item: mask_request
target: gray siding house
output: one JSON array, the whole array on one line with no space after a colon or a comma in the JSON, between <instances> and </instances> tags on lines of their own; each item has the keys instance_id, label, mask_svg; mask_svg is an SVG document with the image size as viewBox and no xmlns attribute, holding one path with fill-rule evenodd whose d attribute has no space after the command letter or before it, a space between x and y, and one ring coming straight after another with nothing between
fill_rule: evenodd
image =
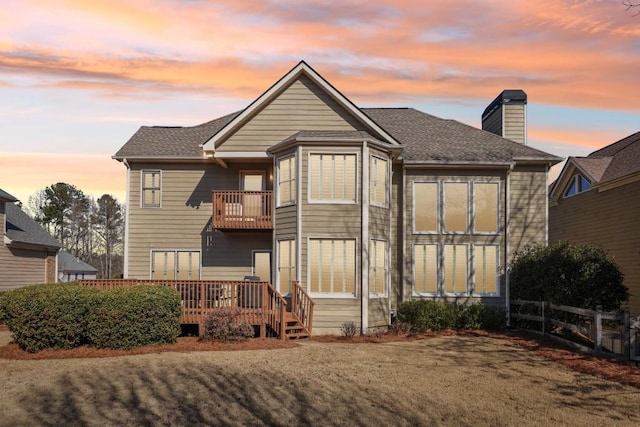
<instances>
[{"instance_id":1,"label":"gray siding house","mask_svg":"<svg viewBox=\"0 0 640 427\"><path fill-rule=\"evenodd\" d=\"M246 276L257 276L272 283L286 297L294 280L315 300L314 330L323 333L336 332L345 321L354 321L364 330L387 326L399 301L421 298L505 305L505 269L516 251L524 245L547 243L547 171L561 159L501 136L502 129L517 128L524 136L526 96L515 99L499 96L483 115L485 120L501 123L492 134L456 121L438 118L411 108L359 108L308 65L302 61L243 110L193 127L141 127L113 157L127 167L127 209L125 245L125 278L192 280L241 280ZM522 114L504 114L513 107L519 108Z\"/></svg>"},{"instance_id":2,"label":"gray siding house","mask_svg":"<svg viewBox=\"0 0 640 427\"><path fill-rule=\"evenodd\" d=\"M593 244L601 246L613 257L625 276L624 283L629 287L630 293L629 308L636 316L640 314L640 131L602 148L584 157L570 157L550 190L549 236L551 242L560 241L568 241L575 244Z\"/></svg>"},{"instance_id":3,"label":"gray siding house","mask_svg":"<svg viewBox=\"0 0 640 427\"><path fill-rule=\"evenodd\" d=\"M56 282L56 267L57 253L62 245L16 205L17 199L0 188L0 225L2 232L2 239L0 243L0 291L7 290L32 284L51 283Z\"/></svg>"}]
</instances>

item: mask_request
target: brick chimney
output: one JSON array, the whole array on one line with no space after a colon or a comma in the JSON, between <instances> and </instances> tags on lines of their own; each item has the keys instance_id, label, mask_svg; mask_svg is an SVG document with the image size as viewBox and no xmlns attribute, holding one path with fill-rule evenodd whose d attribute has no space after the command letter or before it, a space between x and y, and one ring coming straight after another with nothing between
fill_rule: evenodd
<instances>
[{"instance_id":1,"label":"brick chimney","mask_svg":"<svg viewBox=\"0 0 640 427\"><path fill-rule=\"evenodd\" d=\"M527 96L523 90L516 89L514 90L504 90L484 111L482 115L482 129L503 137L525 145L527 144L526 110Z\"/></svg>"}]
</instances>

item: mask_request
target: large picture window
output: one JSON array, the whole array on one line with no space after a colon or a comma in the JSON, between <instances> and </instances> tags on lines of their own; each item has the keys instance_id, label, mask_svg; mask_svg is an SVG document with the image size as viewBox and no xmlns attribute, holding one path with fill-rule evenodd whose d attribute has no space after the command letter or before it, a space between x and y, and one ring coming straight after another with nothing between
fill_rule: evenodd
<instances>
[{"instance_id":1,"label":"large picture window","mask_svg":"<svg viewBox=\"0 0 640 427\"><path fill-rule=\"evenodd\" d=\"M356 275L355 240L309 239L309 291L314 294L341 295L355 296L356 292Z\"/></svg>"},{"instance_id":2,"label":"large picture window","mask_svg":"<svg viewBox=\"0 0 640 427\"><path fill-rule=\"evenodd\" d=\"M493 245L476 245L474 248L474 264L475 280L474 293L484 295L498 295L498 247Z\"/></svg>"},{"instance_id":3,"label":"large picture window","mask_svg":"<svg viewBox=\"0 0 640 427\"><path fill-rule=\"evenodd\" d=\"M438 206L438 182L415 182L413 195L414 205L414 230L417 232L437 232Z\"/></svg>"},{"instance_id":4,"label":"large picture window","mask_svg":"<svg viewBox=\"0 0 640 427\"><path fill-rule=\"evenodd\" d=\"M296 161L294 156L278 160L278 192L277 205L280 206L295 204L296 202Z\"/></svg>"},{"instance_id":5,"label":"large picture window","mask_svg":"<svg viewBox=\"0 0 640 427\"><path fill-rule=\"evenodd\" d=\"M310 201L319 202L348 202L355 203L357 194L356 188L357 178L356 170L357 154L310 154L309 159L309 197Z\"/></svg>"},{"instance_id":6,"label":"large picture window","mask_svg":"<svg viewBox=\"0 0 640 427\"><path fill-rule=\"evenodd\" d=\"M437 245L430 244L428 245L414 245L414 291L419 294L438 294L438 268Z\"/></svg>"},{"instance_id":7,"label":"large picture window","mask_svg":"<svg viewBox=\"0 0 640 427\"><path fill-rule=\"evenodd\" d=\"M292 281L296 280L296 240L280 240L277 242L278 258L277 266L278 276L278 281L277 285L280 292L284 295L290 293L291 285Z\"/></svg>"},{"instance_id":8,"label":"large picture window","mask_svg":"<svg viewBox=\"0 0 640 427\"><path fill-rule=\"evenodd\" d=\"M494 233L498 231L498 183L474 183L474 231L478 233Z\"/></svg>"},{"instance_id":9,"label":"large picture window","mask_svg":"<svg viewBox=\"0 0 640 427\"><path fill-rule=\"evenodd\" d=\"M371 156L370 165L370 181L369 188L370 196L369 194L371 204L385 207L387 204L387 179L388 175L387 170L387 160L381 158L376 156Z\"/></svg>"},{"instance_id":10,"label":"large picture window","mask_svg":"<svg viewBox=\"0 0 640 427\"><path fill-rule=\"evenodd\" d=\"M151 279L158 280L200 280L200 251L162 250L160 251L152 250L151 275Z\"/></svg>"},{"instance_id":11,"label":"large picture window","mask_svg":"<svg viewBox=\"0 0 640 427\"><path fill-rule=\"evenodd\" d=\"M157 170L142 170L141 173L142 184L141 205L143 207L160 207L161 199L161 171Z\"/></svg>"},{"instance_id":12,"label":"large picture window","mask_svg":"<svg viewBox=\"0 0 640 427\"><path fill-rule=\"evenodd\" d=\"M386 263L386 242L382 240L370 240L369 257L369 294L371 297L382 296L386 296L387 291L386 280L387 272Z\"/></svg>"}]
</instances>

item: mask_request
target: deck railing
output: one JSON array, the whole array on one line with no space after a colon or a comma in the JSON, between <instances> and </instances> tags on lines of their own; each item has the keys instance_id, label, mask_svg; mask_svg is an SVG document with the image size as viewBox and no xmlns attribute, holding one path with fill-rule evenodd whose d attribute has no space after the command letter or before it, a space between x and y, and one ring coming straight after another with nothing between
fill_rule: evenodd
<instances>
[{"instance_id":1,"label":"deck railing","mask_svg":"<svg viewBox=\"0 0 640 427\"><path fill-rule=\"evenodd\" d=\"M272 215L272 191L213 191L213 227L217 229L269 229L273 228Z\"/></svg>"},{"instance_id":2,"label":"deck railing","mask_svg":"<svg viewBox=\"0 0 640 427\"><path fill-rule=\"evenodd\" d=\"M238 309L241 320L253 325L260 326L260 333L262 338L266 337L268 326L273 334L284 340L284 317L287 310L287 302L269 282L229 281L203 280L198 281L180 280L150 280L128 279L115 279L111 280L80 280L79 284L105 290L110 289L143 285L152 285L172 287L181 295L182 303L182 314L181 323L203 325L205 316L214 310L221 309Z\"/></svg>"},{"instance_id":3,"label":"deck railing","mask_svg":"<svg viewBox=\"0 0 640 427\"><path fill-rule=\"evenodd\" d=\"M300 321L305 327L310 335L312 333L313 315L313 308L315 303L297 281L293 281L291 289L291 312L297 316Z\"/></svg>"}]
</instances>

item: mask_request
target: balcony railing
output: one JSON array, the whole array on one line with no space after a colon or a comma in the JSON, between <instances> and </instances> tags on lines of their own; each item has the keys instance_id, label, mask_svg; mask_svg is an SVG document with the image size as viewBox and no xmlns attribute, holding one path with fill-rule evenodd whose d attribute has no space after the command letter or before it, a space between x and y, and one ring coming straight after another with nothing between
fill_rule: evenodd
<instances>
[{"instance_id":1,"label":"balcony railing","mask_svg":"<svg viewBox=\"0 0 640 427\"><path fill-rule=\"evenodd\" d=\"M213 191L213 227L217 229L273 229L272 214L272 191Z\"/></svg>"}]
</instances>

